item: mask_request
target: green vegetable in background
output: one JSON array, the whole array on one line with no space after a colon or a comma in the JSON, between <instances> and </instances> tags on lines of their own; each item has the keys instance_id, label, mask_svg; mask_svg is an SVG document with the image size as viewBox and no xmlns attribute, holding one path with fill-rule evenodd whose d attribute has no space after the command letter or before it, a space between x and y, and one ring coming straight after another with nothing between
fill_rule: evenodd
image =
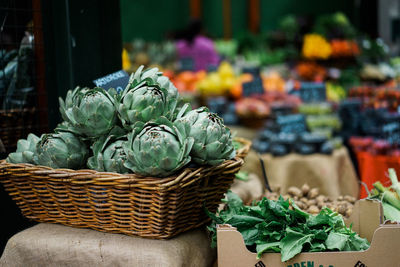
<instances>
[{"instance_id":1,"label":"green vegetable in background","mask_svg":"<svg viewBox=\"0 0 400 267\"><path fill-rule=\"evenodd\" d=\"M245 206L240 198L229 190L226 201L227 207L216 214L212 214L206 211L213 221L208 228L212 236L212 246L216 246L216 224L229 224L234 227L242 234L245 244L256 252L258 259L263 253L270 252L280 252L282 262L289 260L302 252L339 251L354 251L365 250L369 248L369 242L350 229L345 226L343 219L338 213L334 212L327 208L322 209L318 215L314 216L307 213L298 208L293 201L286 201L281 197L276 201L271 200L264 198L253 206Z\"/></svg>"},{"instance_id":2,"label":"green vegetable in background","mask_svg":"<svg viewBox=\"0 0 400 267\"><path fill-rule=\"evenodd\" d=\"M400 187L395 170L393 168L389 168L388 173L389 171L389 177L392 184L391 188L383 186L383 185L379 180L373 184L373 188L369 194L368 198L378 200L382 202L383 209L385 218L389 220L394 221L400 222Z\"/></svg>"}]
</instances>

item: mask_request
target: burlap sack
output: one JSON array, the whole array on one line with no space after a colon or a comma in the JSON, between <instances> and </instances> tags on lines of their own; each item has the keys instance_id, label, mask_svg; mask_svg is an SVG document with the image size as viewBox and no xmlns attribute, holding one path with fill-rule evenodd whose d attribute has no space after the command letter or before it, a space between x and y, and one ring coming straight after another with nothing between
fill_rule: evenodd
<instances>
[{"instance_id":1,"label":"burlap sack","mask_svg":"<svg viewBox=\"0 0 400 267\"><path fill-rule=\"evenodd\" d=\"M248 175L248 180L244 181L236 179L235 180L231 188L231 191L238 195L243 201L244 203L248 203L252 201L253 200L261 198L264 192L264 188L260 178L256 175L256 174L252 173Z\"/></svg>"},{"instance_id":2,"label":"burlap sack","mask_svg":"<svg viewBox=\"0 0 400 267\"><path fill-rule=\"evenodd\" d=\"M359 193L359 183L352 163L346 147L343 147L334 151L332 155L314 154L310 155L290 154L280 157L275 157L270 154L262 154L261 157L264 163L267 176L271 187L280 187L283 194L287 192L287 189L291 186L301 187L305 182L312 187L318 187L321 193L328 196L336 197L340 195L348 195L358 197ZM245 159L245 163L241 170L251 172L263 179L262 170L258 154L252 150Z\"/></svg>"},{"instance_id":3,"label":"burlap sack","mask_svg":"<svg viewBox=\"0 0 400 267\"><path fill-rule=\"evenodd\" d=\"M204 229L199 229L182 234L175 238L168 240L154 240L117 234L104 233L92 230L75 228L54 224L42 223L25 230L13 236L8 242L0 261L0 266L9 267L16 266L20 267L25 266L39 267L48 266L60 267L75 266L83 267L88 266L147 266L173 267L194 266L203 267L212 265L216 257L216 251L210 248L210 242Z\"/></svg>"}]
</instances>

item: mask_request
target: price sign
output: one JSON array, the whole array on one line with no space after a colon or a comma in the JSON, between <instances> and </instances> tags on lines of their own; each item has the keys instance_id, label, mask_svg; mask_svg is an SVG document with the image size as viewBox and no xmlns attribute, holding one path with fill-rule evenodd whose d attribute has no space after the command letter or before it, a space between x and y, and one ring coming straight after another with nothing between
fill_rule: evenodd
<instances>
[{"instance_id":1,"label":"price sign","mask_svg":"<svg viewBox=\"0 0 400 267\"><path fill-rule=\"evenodd\" d=\"M125 71L121 70L100 78L93 81L96 86L99 87L103 88L107 90L111 88L115 89L119 92L123 91L126 87L129 81L129 76Z\"/></svg>"},{"instance_id":2,"label":"price sign","mask_svg":"<svg viewBox=\"0 0 400 267\"><path fill-rule=\"evenodd\" d=\"M292 114L290 115L278 116L277 119L277 123L279 126L281 132L290 133L301 133L306 131L306 126L305 119L304 115L300 114Z\"/></svg>"},{"instance_id":3,"label":"price sign","mask_svg":"<svg viewBox=\"0 0 400 267\"><path fill-rule=\"evenodd\" d=\"M326 100L326 88L324 83L306 82L302 82L300 87L299 94L300 98L305 102L309 103L310 102L322 102Z\"/></svg>"},{"instance_id":4,"label":"price sign","mask_svg":"<svg viewBox=\"0 0 400 267\"><path fill-rule=\"evenodd\" d=\"M264 90L261 78L257 77L255 77L252 82L247 82L242 84L242 89L243 87L242 94L245 98L246 97L257 94L263 94L264 92Z\"/></svg>"}]
</instances>

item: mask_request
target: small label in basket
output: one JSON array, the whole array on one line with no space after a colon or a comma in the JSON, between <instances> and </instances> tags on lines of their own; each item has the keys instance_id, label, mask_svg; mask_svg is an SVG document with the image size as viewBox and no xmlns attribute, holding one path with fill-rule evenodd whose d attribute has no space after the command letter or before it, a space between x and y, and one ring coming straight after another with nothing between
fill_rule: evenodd
<instances>
[{"instance_id":1,"label":"small label in basket","mask_svg":"<svg viewBox=\"0 0 400 267\"><path fill-rule=\"evenodd\" d=\"M129 76L126 71L121 70L100 78L93 81L96 86L101 87L107 90L111 88L114 88L119 92L123 91L127 85L129 81Z\"/></svg>"}]
</instances>

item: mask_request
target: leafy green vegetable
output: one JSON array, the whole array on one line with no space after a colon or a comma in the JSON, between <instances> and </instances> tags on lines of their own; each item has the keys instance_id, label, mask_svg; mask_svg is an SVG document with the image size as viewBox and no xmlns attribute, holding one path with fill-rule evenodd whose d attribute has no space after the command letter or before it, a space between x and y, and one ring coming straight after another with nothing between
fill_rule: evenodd
<instances>
[{"instance_id":1,"label":"leafy green vegetable","mask_svg":"<svg viewBox=\"0 0 400 267\"><path fill-rule=\"evenodd\" d=\"M225 200L226 204L226 208L216 214L212 214L205 210L212 220L211 225L207 227L212 236L212 246L216 246L216 224L229 224L236 228L242 235L246 246L254 248L258 258L264 253L269 252L281 252L281 260L285 261L289 260L301 252L340 251L365 250L369 248L369 244L367 240L358 236L355 232L345 226L343 219L338 213L334 212L327 208L322 209L318 215L314 216L303 211L291 201L284 200L281 196L276 202L265 198L251 206L245 206L240 198L235 194L229 191Z\"/></svg>"},{"instance_id":2,"label":"leafy green vegetable","mask_svg":"<svg viewBox=\"0 0 400 267\"><path fill-rule=\"evenodd\" d=\"M280 245L282 257L281 258L282 262L290 259L301 252L305 244L310 244L313 237L313 234L305 234L291 230L290 228L287 228L286 232L286 236L280 241Z\"/></svg>"},{"instance_id":3,"label":"leafy green vegetable","mask_svg":"<svg viewBox=\"0 0 400 267\"><path fill-rule=\"evenodd\" d=\"M345 246L349 239L349 235L339 233L335 232L331 232L328 236L328 237L325 243L326 243L327 248L331 250L344 250Z\"/></svg>"},{"instance_id":4,"label":"leafy green vegetable","mask_svg":"<svg viewBox=\"0 0 400 267\"><path fill-rule=\"evenodd\" d=\"M382 202L383 209L384 211L384 215L386 218L387 219L393 221L400 221L400 210L397 209L391 205L385 202Z\"/></svg>"},{"instance_id":5,"label":"leafy green vegetable","mask_svg":"<svg viewBox=\"0 0 400 267\"><path fill-rule=\"evenodd\" d=\"M388 171L389 173L389 177L392 184L391 187L385 187L379 180L373 184L374 188L369 192L369 199L379 200L382 204L385 218L388 220L400 222L400 184L397 177L395 170L390 167Z\"/></svg>"},{"instance_id":6,"label":"leafy green vegetable","mask_svg":"<svg viewBox=\"0 0 400 267\"><path fill-rule=\"evenodd\" d=\"M281 252L280 247L279 249L280 242L269 242L267 243L263 243L257 244L256 251L257 249L257 257L260 258L263 253L268 252Z\"/></svg>"}]
</instances>

